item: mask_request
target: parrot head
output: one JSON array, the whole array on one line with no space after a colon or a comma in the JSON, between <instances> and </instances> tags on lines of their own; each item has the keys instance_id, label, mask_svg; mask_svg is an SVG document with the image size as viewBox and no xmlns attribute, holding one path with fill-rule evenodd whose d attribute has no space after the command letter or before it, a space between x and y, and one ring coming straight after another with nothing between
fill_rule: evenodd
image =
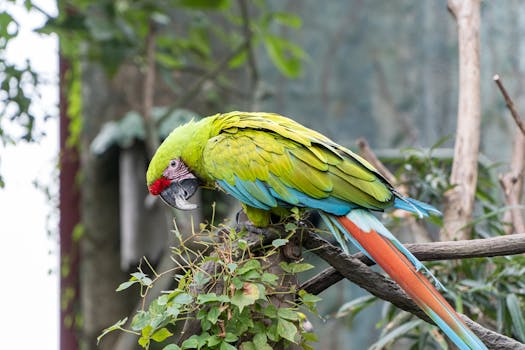
<instances>
[{"instance_id":1,"label":"parrot head","mask_svg":"<svg viewBox=\"0 0 525 350\"><path fill-rule=\"evenodd\" d=\"M199 181L195 175L189 171L189 169L179 157L178 159L171 159L159 178L155 180L148 186L149 192L153 195L159 195L164 201L167 204L178 209L185 210L196 209L196 205L188 202L188 200L196 191L199 185Z\"/></svg>"},{"instance_id":2,"label":"parrot head","mask_svg":"<svg viewBox=\"0 0 525 350\"><path fill-rule=\"evenodd\" d=\"M175 129L164 141L158 148L149 165L147 172L147 184L149 192L153 195L160 195L164 202L170 206L183 210L189 210L194 209L198 206L187 201L196 191L199 186L200 182L199 178L193 173L189 165L193 159L191 150L195 150L194 127L195 123L191 122Z\"/></svg>"}]
</instances>

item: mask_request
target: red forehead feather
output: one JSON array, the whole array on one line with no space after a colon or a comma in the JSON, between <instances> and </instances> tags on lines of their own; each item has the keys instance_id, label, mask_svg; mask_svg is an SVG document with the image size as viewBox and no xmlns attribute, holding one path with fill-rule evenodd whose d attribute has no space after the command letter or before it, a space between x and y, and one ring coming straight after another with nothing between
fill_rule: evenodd
<instances>
[{"instance_id":1,"label":"red forehead feather","mask_svg":"<svg viewBox=\"0 0 525 350\"><path fill-rule=\"evenodd\" d=\"M171 181L163 176L153 182L148 188L150 193L153 195L159 195L164 189L170 185Z\"/></svg>"}]
</instances>

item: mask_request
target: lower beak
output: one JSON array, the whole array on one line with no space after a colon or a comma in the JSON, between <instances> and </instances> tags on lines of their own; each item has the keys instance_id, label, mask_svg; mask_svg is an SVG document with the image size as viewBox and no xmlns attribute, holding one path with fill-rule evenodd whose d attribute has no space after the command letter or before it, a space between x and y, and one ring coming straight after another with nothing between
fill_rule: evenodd
<instances>
[{"instance_id":1,"label":"lower beak","mask_svg":"<svg viewBox=\"0 0 525 350\"><path fill-rule=\"evenodd\" d=\"M175 208L182 210L191 210L197 208L197 205L187 201L196 191L200 182L194 178L189 179L185 179L179 182L174 181L166 188L160 193L161 198L169 205Z\"/></svg>"}]
</instances>

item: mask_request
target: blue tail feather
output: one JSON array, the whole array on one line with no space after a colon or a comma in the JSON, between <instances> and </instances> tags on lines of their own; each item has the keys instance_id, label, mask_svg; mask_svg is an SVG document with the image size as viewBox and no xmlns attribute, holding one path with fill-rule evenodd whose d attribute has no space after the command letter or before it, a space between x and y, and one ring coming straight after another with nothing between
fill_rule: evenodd
<instances>
[{"instance_id":1,"label":"blue tail feather","mask_svg":"<svg viewBox=\"0 0 525 350\"><path fill-rule=\"evenodd\" d=\"M436 215L440 216L441 212L433 206L429 204L425 203L409 197L396 197L394 201L394 208L405 210L418 215L420 218L427 217L430 215Z\"/></svg>"}]
</instances>

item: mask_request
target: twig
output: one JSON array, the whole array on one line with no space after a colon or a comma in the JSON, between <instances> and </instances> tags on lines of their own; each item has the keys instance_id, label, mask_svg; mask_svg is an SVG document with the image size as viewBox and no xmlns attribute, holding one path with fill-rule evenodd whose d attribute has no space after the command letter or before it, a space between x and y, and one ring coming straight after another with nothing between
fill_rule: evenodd
<instances>
[{"instance_id":1,"label":"twig","mask_svg":"<svg viewBox=\"0 0 525 350\"><path fill-rule=\"evenodd\" d=\"M522 119L520 115L516 109L514 104L512 100L508 94L501 80L500 76L498 74L494 75L493 79L497 85L501 92L503 96L507 106L510 111L513 118L523 135L525 135L525 124Z\"/></svg>"},{"instance_id":2,"label":"twig","mask_svg":"<svg viewBox=\"0 0 525 350\"><path fill-rule=\"evenodd\" d=\"M411 244L406 244L407 249L413 253L420 261L429 261L459 259L512 255L525 253L525 233L506 236L502 236L480 239L458 241L438 242ZM318 294L345 277L334 268L327 268L327 269L303 283L300 288L312 293ZM369 259L362 253L358 253L350 256L369 266L374 265L374 262Z\"/></svg>"},{"instance_id":3,"label":"twig","mask_svg":"<svg viewBox=\"0 0 525 350\"><path fill-rule=\"evenodd\" d=\"M310 249L340 272L344 277L365 289L372 294L382 299L390 302L397 307L410 313L428 322L432 322L429 318L406 294L397 284L378 273L373 271L360 260L346 254L339 248L334 246L311 231L304 231L305 240L303 242L306 248ZM468 320L468 323L474 333L491 349L523 349L525 345L505 336L489 330L471 320ZM464 320L468 319L465 315L461 315Z\"/></svg>"}]
</instances>

